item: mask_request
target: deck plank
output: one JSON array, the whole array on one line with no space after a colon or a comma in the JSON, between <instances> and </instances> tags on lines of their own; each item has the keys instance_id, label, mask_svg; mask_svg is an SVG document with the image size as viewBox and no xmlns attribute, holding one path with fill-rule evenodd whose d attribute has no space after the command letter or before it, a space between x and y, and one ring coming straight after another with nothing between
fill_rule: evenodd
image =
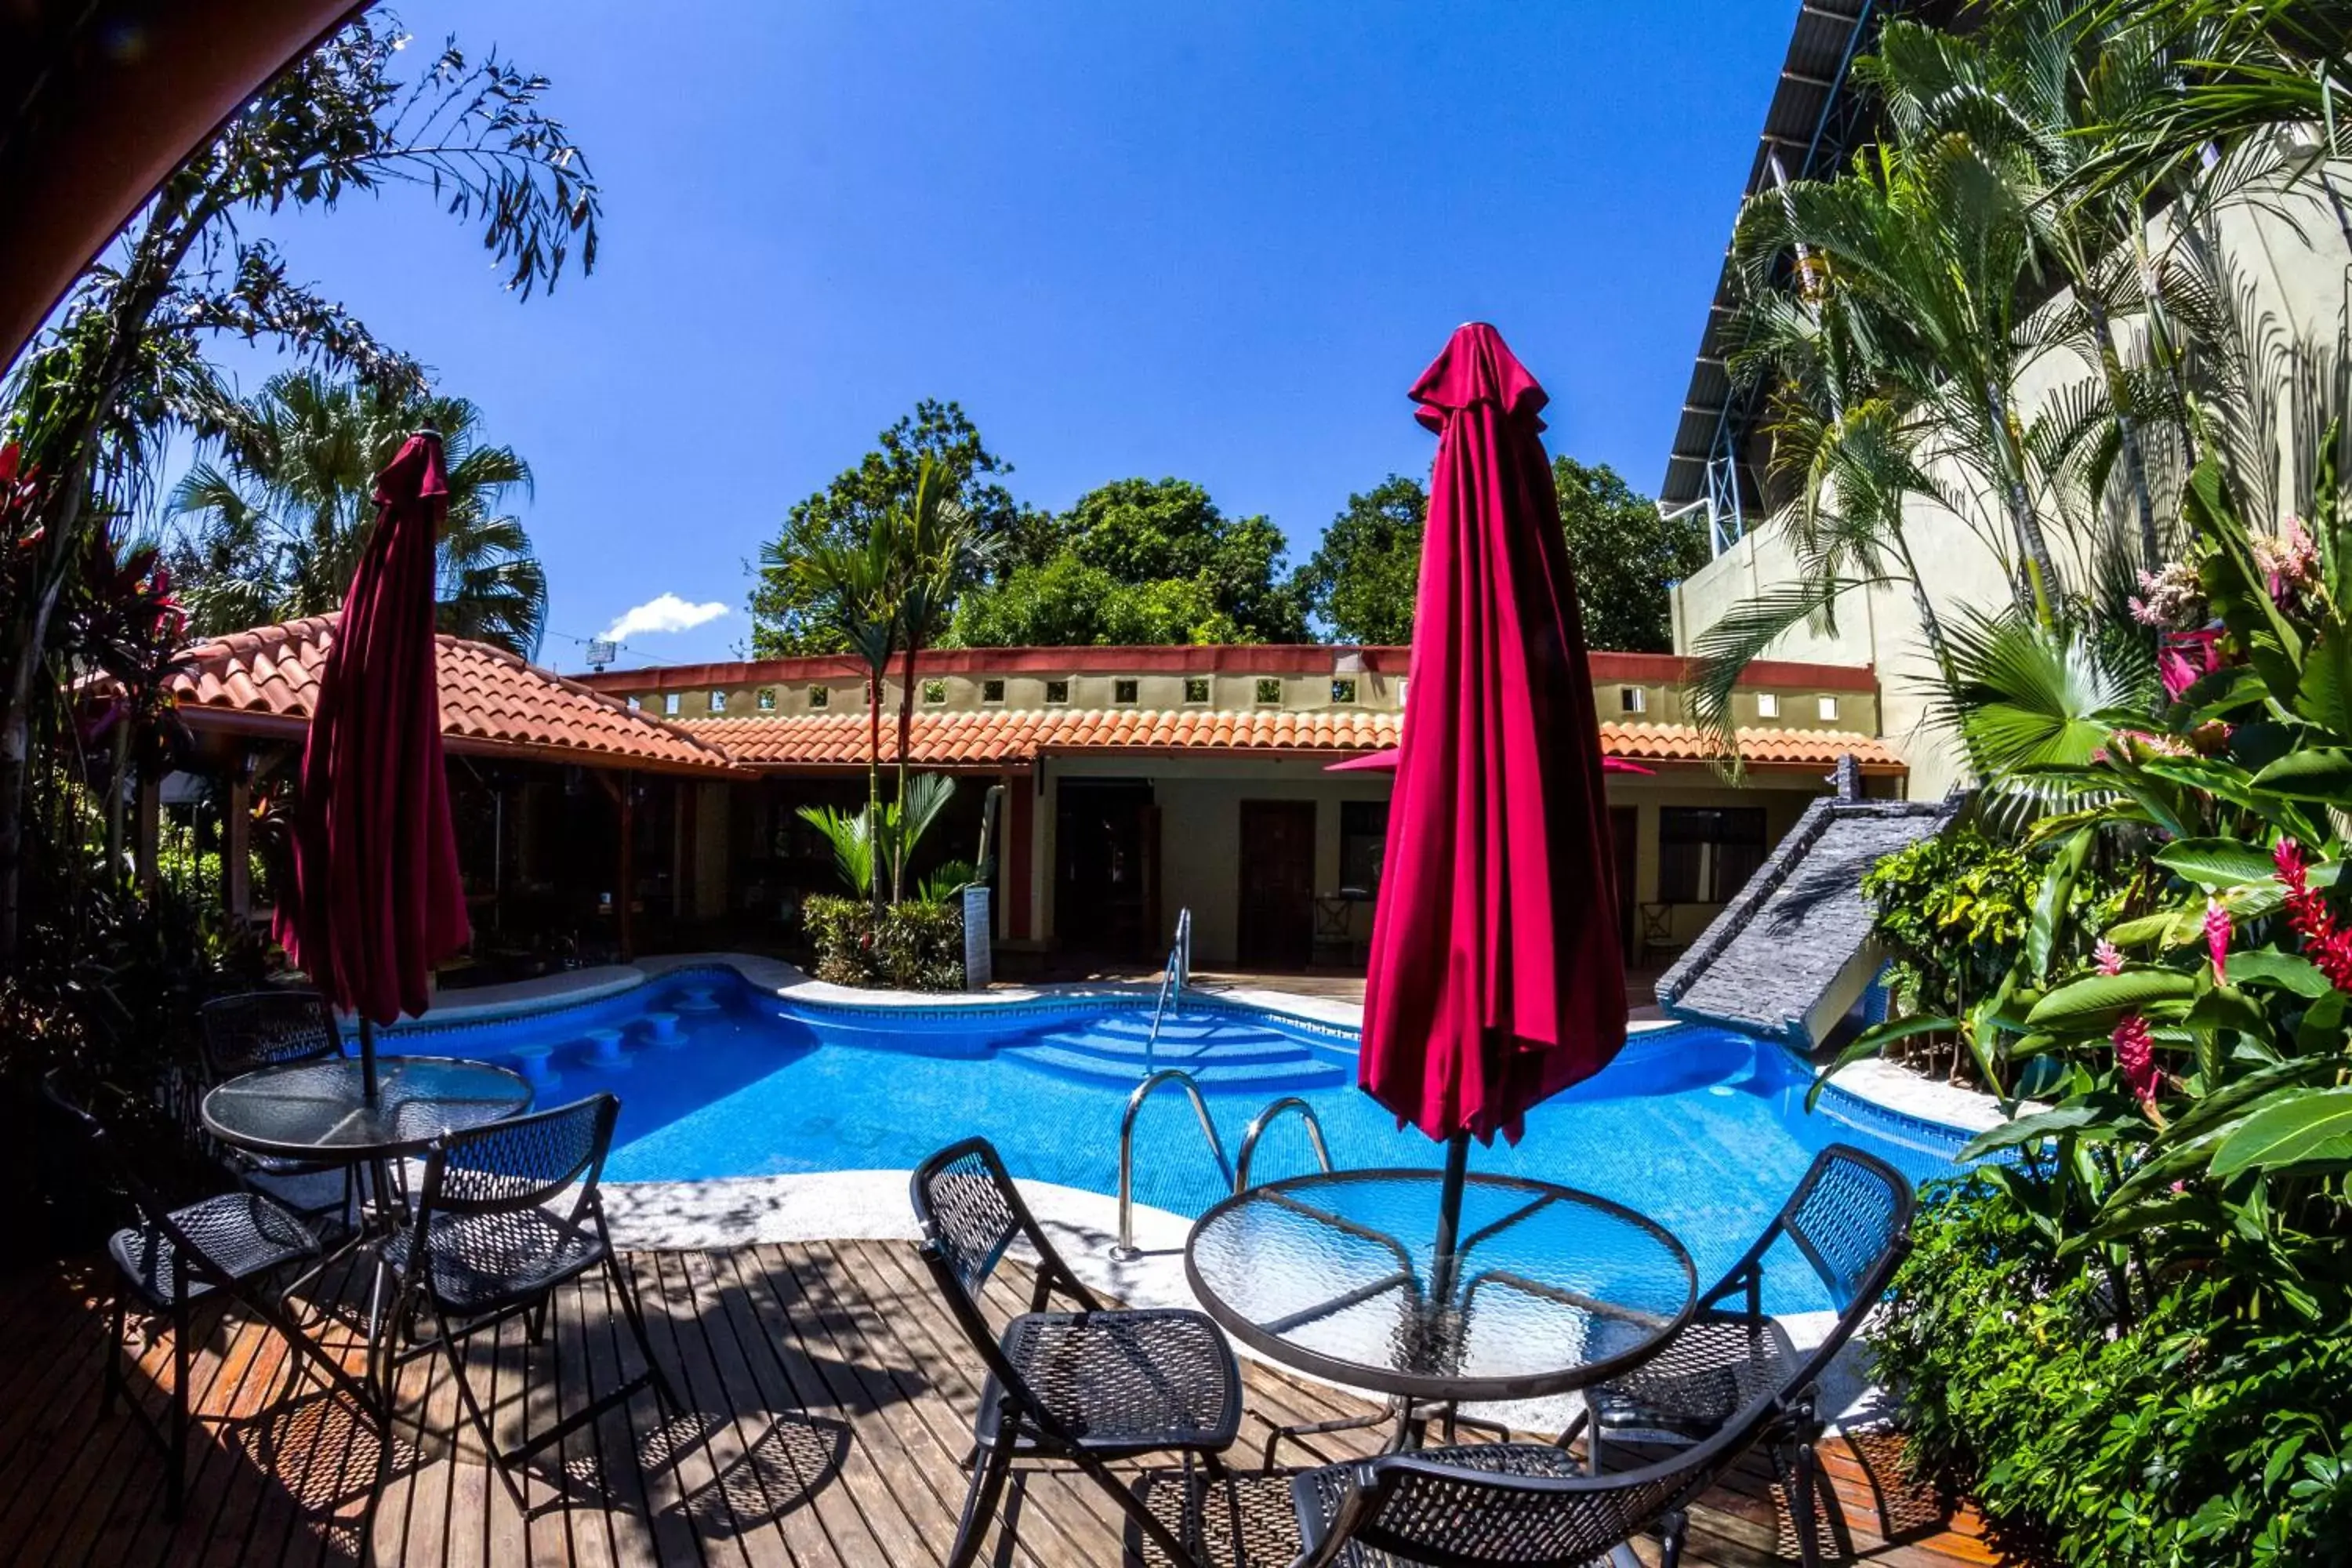
<instances>
[{"instance_id":1,"label":"deck plank","mask_svg":"<svg viewBox=\"0 0 2352 1568\"><path fill-rule=\"evenodd\" d=\"M163 1460L126 1416L95 1416L105 1336L102 1266L86 1258L0 1280L0 1321L24 1353L0 1371L0 1462L19 1483L0 1503L9 1561L127 1568L215 1563L488 1568L557 1563L590 1568L939 1568L955 1532L981 1369L912 1247L900 1241L839 1241L628 1256L656 1353L694 1415L667 1416L648 1390L572 1433L525 1466L526 1509L518 1510L485 1461L442 1357L420 1356L400 1368L398 1435L382 1482L373 1431L295 1369L289 1349L250 1315L230 1309L203 1316L190 1379L200 1410L227 1418L193 1435L186 1516L174 1526L162 1519ZM642 1360L605 1277L593 1272L559 1293L543 1342L532 1345L520 1320L482 1334L463 1353L503 1445L546 1429L637 1370ZM1888 1568L1977 1568L2000 1561L1972 1511L1941 1509L1902 1479L1898 1441L1884 1435L1829 1441L1822 1459L1861 1561ZM1017 1533L997 1560L1028 1568L1090 1568L1129 1561L1120 1508L1083 1476L1052 1468L1030 1475L999 1514ZM1752 1455L1694 1510L1690 1568L1756 1568L1793 1559L1794 1538L1771 1467ZM1253 1468L1269 1424L1319 1420L1368 1408L1341 1390L1245 1362L1248 1415L1236 1463ZM127 1395L160 1408L170 1363L168 1333L140 1337ZM1030 1273L1012 1263L987 1291L992 1313L1025 1306ZM1333 1460L1371 1453L1386 1433L1376 1427L1313 1440ZM364 1352L352 1321L340 1318L320 1331L355 1371ZM348 1300L365 1280L322 1280L320 1293ZM1880 1538L1882 1500L1895 1539Z\"/></svg>"}]
</instances>

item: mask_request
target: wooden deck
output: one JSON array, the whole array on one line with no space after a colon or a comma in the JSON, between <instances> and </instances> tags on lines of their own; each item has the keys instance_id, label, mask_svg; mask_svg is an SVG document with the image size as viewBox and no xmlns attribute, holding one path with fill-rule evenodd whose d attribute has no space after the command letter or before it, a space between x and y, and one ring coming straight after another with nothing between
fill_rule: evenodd
<instances>
[{"instance_id":1,"label":"wooden deck","mask_svg":"<svg viewBox=\"0 0 2352 1568\"><path fill-rule=\"evenodd\" d=\"M0 1562L26 1563L166 1564L326 1563L508 1564L918 1565L942 1562L961 1499L974 1366L909 1246L844 1241L632 1256L659 1351L696 1415L665 1421L649 1393L541 1455L526 1480L527 1510L515 1509L458 1419L452 1381L437 1358L409 1363L389 1479L379 1488L377 1440L343 1405L292 1375L283 1343L251 1323L217 1311L199 1317L196 1405L228 1421L201 1426L192 1440L189 1507L176 1528L161 1517L163 1460L130 1418L97 1418L106 1270L80 1263L0 1281ZM635 1362L600 1278L563 1293L544 1342L528 1346L519 1323L473 1351L478 1387L493 1384L502 1437L545 1428ZM1829 1457L1855 1560L1915 1568L1996 1562L1973 1522L1903 1491L1890 1444L1832 1442ZM984 1560L1034 1568L1086 1568L1130 1562L1118 1510L1081 1477L1039 1472L1007 1495L1019 1542ZM1753 1460L1698 1510L1685 1563L1729 1567L1792 1559L1793 1540L1763 1463ZM1244 1447L1262 1443L1265 1423L1318 1419L1360 1408L1343 1395L1249 1365ZM132 1329L142 1360L131 1388L159 1408L169 1349ZM1278 1530L1280 1510L1268 1510L1247 1528ZM999 1282L1006 1309L1025 1279Z\"/></svg>"}]
</instances>

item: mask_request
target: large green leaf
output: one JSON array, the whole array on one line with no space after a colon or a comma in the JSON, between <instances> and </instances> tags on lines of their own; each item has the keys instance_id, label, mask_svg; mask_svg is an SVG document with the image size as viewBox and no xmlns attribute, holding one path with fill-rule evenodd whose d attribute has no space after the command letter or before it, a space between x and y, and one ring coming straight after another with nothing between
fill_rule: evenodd
<instances>
[{"instance_id":1,"label":"large green leaf","mask_svg":"<svg viewBox=\"0 0 2352 1568\"><path fill-rule=\"evenodd\" d=\"M2310 1000L2324 996L2333 988L2325 975L2307 958L2264 950L2252 950L2232 952L2227 960L2226 977L2233 987L2252 984L2274 986Z\"/></svg>"},{"instance_id":2,"label":"large green leaf","mask_svg":"<svg viewBox=\"0 0 2352 1568\"><path fill-rule=\"evenodd\" d=\"M2229 1135L2214 1155L2210 1168L2215 1177L2226 1177L2245 1170L2318 1163L2352 1162L2352 1088L2284 1089Z\"/></svg>"},{"instance_id":3,"label":"large green leaf","mask_svg":"<svg viewBox=\"0 0 2352 1568\"><path fill-rule=\"evenodd\" d=\"M2304 800L2340 805L2352 805L2352 752L2338 748L2311 748L2292 752L2263 769L2252 780L2254 788L2294 800Z\"/></svg>"},{"instance_id":4,"label":"large green leaf","mask_svg":"<svg viewBox=\"0 0 2352 1568\"><path fill-rule=\"evenodd\" d=\"M2225 888L2251 882L2268 881L2276 874L2272 856L2262 847L2241 839L2199 838L2176 841L2160 848L2153 858L2182 878L2210 888Z\"/></svg>"},{"instance_id":5,"label":"large green leaf","mask_svg":"<svg viewBox=\"0 0 2352 1568\"><path fill-rule=\"evenodd\" d=\"M2336 736L2352 736L2352 639L2337 617L2333 617L2307 654L2294 705L2297 713Z\"/></svg>"},{"instance_id":6,"label":"large green leaf","mask_svg":"<svg viewBox=\"0 0 2352 1568\"><path fill-rule=\"evenodd\" d=\"M2108 1026L2126 1013L2163 1003L2186 1002L2195 994L2199 983L2195 976L2169 969L2130 970L2113 975L2094 975L2064 985L2044 996L2028 1015L2028 1026L2036 1030L2076 1030Z\"/></svg>"},{"instance_id":7,"label":"large green leaf","mask_svg":"<svg viewBox=\"0 0 2352 1568\"><path fill-rule=\"evenodd\" d=\"M2095 835L2087 828L2079 831L2056 852L2037 892L2029 928L2025 963L2037 978L2047 976L2052 951L2070 903L2074 889Z\"/></svg>"},{"instance_id":8,"label":"large green leaf","mask_svg":"<svg viewBox=\"0 0 2352 1568\"><path fill-rule=\"evenodd\" d=\"M2065 1132L2076 1132L2111 1123L2116 1119L2111 1111L2088 1101L2078 1100L2044 1111L2010 1121L1977 1135L1956 1156L1960 1163L1974 1162L1988 1154Z\"/></svg>"}]
</instances>

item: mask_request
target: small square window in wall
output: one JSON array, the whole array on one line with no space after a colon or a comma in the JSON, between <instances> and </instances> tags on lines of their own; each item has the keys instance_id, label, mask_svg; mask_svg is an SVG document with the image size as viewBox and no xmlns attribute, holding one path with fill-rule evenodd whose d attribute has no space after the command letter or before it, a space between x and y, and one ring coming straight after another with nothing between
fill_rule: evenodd
<instances>
[{"instance_id":1,"label":"small square window in wall","mask_svg":"<svg viewBox=\"0 0 2352 1568\"><path fill-rule=\"evenodd\" d=\"M626 698L626 707L633 711L640 710L642 706L640 698L633 695Z\"/></svg>"},{"instance_id":2,"label":"small square window in wall","mask_svg":"<svg viewBox=\"0 0 2352 1568\"><path fill-rule=\"evenodd\" d=\"M1005 681L1001 679L988 679L982 682L982 700L985 703L1003 703L1006 694Z\"/></svg>"},{"instance_id":3,"label":"small square window in wall","mask_svg":"<svg viewBox=\"0 0 2352 1568\"><path fill-rule=\"evenodd\" d=\"M1045 684L1044 700L1047 704L1060 705L1068 703L1070 700L1070 683L1067 679L1047 680Z\"/></svg>"},{"instance_id":4,"label":"small square window in wall","mask_svg":"<svg viewBox=\"0 0 2352 1568\"><path fill-rule=\"evenodd\" d=\"M1823 721L1836 721L1839 717L1839 700L1833 696L1822 696L1818 702L1818 711L1820 719Z\"/></svg>"},{"instance_id":5,"label":"small square window in wall","mask_svg":"<svg viewBox=\"0 0 2352 1568\"><path fill-rule=\"evenodd\" d=\"M1348 677L1333 679L1330 688L1331 701L1335 704L1355 704L1358 700L1358 687L1355 679Z\"/></svg>"},{"instance_id":6,"label":"small square window in wall","mask_svg":"<svg viewBox=\"0 0 2352 1568\"><path fill-rule=\"evenodd\" d=\"M1627 687L1620 689L1620 711L1626 714L1641 714L1646 710L1646 693L1643 689L1637 687Z\"/></svg>"},{"instance_id":7,"label":"small square window in wall","mask_svg":"<svg viewBox=\"0 0 2352 1568\"><path fill-rule=\"evenodd\" d=\"M830 692L829 687L814 686L810 689L808 696L809 707L813 710L822 710L829 707Z\"/></svg>"},{"instance_id":8,"label":"small square window in wall","mask_svg":"<svg viewBox=\"0 0 2352 1568\"><path fill-rule=\"evenodd\" d=\"M1135 705L1139 700L1139 682L1133 679L1118 679L1114 680L1113 700L1118 705Z\"/></svg>"},{"instance_id":9,"label":"small square window in wall","mask_svg":"<svg viewBox=\"0 0 2352 1568\"><path fill-rule=\"evenodd\" d=\"M943 679L929 679L922 682L922 700L927 705L942 705L948 700L948 684Z\"/></svg>"},{"instance_id":10,"label":"small square window in wall","mask_svg":"<svg viewBox=\"0 0 2352 1568\"><path fill-rule=\"evenodd\" d=\"M1184 701L1188 703L1207 703L1211 699L1211 682L1207 677L1187 677L1184 682Z\"/></svg>"},{"instance_id":11,"label":"small square window in wall","mask_svg":"<svg viewBox=\"0 0 2352 1568\"><path fill-rule=\"evenodd\" d=\"M777 709L778 695L775 688L762 688L758 690L756 697L756 709L761 711L773 711Z\"/></svg>"},{"instance_id":12,"label":"small square window in wall","mask_svg":"<svg viewBox=\"0 0 2352 1568\"><path fill-rule=\"evenodd\" d=\"M722 690L714 689L709 695L709 710L713 714L723 713L727 710L728 701L726 693Z\"/></svg>"},{"instance_id":13,"label":"small square window in wall","mask_svg":"<svg viewBox=\"0 0 2352 1568\"><path fill-rule=\"evenodd\" d=\"M1279 705L1283 700L1283 686L1279 678L1259 678L1255 683L1255 693L1256 702L1261 705Z\"/></svg>"},{"instance_id":14,"label":"small square window in wall","mask_svg":"<svg viewBox=\"0 0 2352 1568\"><path fill-rule=\"evenodd\" d=\"M1759 692L1756 699L1758 716L1762 719L1778 719L1780 715L1780 705L1779 694L1771 692Z\"/></svg>"},{"instance_id":15,"label":"small square window in wall","mask_svg":"<svg viewBox=\"0 0 2352 1568\"><path fill-rule=\"evenodd\" d=\"M680 699L677 693L669 693L665 695L663 701L664 715L674 716L680 712Z\"/></svg>"}]
</instances>

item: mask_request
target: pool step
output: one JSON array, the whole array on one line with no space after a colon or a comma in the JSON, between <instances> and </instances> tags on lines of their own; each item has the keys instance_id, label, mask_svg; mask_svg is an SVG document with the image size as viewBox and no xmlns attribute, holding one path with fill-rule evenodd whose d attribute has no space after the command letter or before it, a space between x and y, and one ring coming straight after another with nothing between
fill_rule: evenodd
<instances>
[{"instance_id":1,"label":"pool step","mask_svg":"<svg viewBox=\"0 0 2352 1568\"><path fill-rule=\"evenodd\" d=\"M1223 1014L1175 1014L1165 1020L1155 1047L1151 1044L1149 1015L1093 1019L1072 1028L1045 1030L1003 1047L1005 1058L1041 1070L1093 1082L1130 1084L1140 1079L1146 1067L1182 1068L1205 1086L1279 1089L1318 1087L1343 1081L1349 1069L1339 1059L1280 1032Z\"/></svg>"},{"instance_id":2,"label":"pool step","mask_svg":"<svg viewBox=\"0 0 2352 1568\"><path fill-rule=\"evenodd\" d=\"M1297 1059L1241 1062L1157 1059L1157 1067L1182 1067L1206 1089L1240 1089L1275 1092L1325 1087L1345 1080L1344 1069L1328 1060L1303 1053ZM1006 1060L1037 1071L1093 1083L1131 1087L1141 1079L1140 1062L1102 1057L1049 1042L1006 1047L1002 1054Z\"/></svg>"}]
</instances>

